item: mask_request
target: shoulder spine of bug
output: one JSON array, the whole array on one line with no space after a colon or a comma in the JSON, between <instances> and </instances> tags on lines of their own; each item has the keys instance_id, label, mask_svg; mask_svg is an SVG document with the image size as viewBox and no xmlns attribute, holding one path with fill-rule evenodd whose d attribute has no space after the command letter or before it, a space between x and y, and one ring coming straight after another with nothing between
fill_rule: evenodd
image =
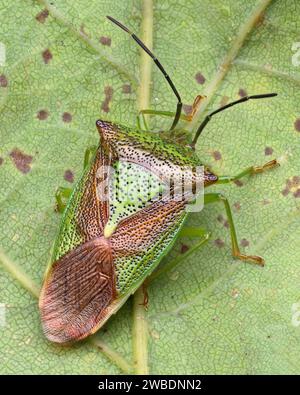
<instances>
[{"instance_id":1,"label":"shoulder spine of bug","mask_svg":"<svg viewBox=\"0 0 300 395\"><path fill-rule=\"evenodd\" d=\"M174 199L174 188L172 194L164 194L166 186L171 178L185 169L192 184L199 181L203 182L205 188L215 183L227 183L238 179L245 175L259 173L278 165L276 159L262 166L253 166L233 177L218 176L205 166L200 181L195 174L194 169L202 164L195 151L196 143L203 129L214 115L232 106L249 100L276 96L275 93L249 96L228 104L208 114L197 130L191 143L183 146L174 137L174 141L170 142L181 115L182 101L177 89L159 61L136 35L113 17L107 18L133 37L136 43L144 49L162 72L178 101L168 138L166 133L159 135L139 130L134 130L116 123L98 120L96 124L100 137L100 142L91 160L87 160L84 172L74 189L64 213L59 233L55 244L51 263L47 269L39 301L43 329L47 338L53 342L64 343L80 340L97 331L125 302L154 270L173 245L187 217L186 207L196 196L184 195L183 199ZM229 203L221 193L206 193L204 199L205 204L217 201L224 203L230 227L233 257L263 265L263 259L257 256L245 255L240 252ZM105 185L105 195L98 192L103 187L103 181ZM195 104L200 102L198 95ZM162 112L165 116L171 114Z\"/></svg>"}]
</instances>

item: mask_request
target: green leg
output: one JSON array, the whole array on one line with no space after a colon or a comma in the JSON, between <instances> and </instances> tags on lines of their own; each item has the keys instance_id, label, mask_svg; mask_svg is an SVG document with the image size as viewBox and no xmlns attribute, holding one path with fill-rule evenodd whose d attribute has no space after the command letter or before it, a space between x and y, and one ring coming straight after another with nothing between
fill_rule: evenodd
<instances>
[{"instance_id":1,"label":"green leg","mask_svg":"<svg viewBox=\"0 0 300 395\"><path fill-rule=\"evenodd\" d=\"M251 255L246 255L241 253L238 245L237 236L233 219L231 209L229 203L227 199L223 194L219 193L208 193L204 195L204 204L207 204L217 202L221 202L224 204L230 229L231 240L232 246L232 254L235 258L253 263L258 264L262 266L264 265L264 261L262 257Z\"/></svg>"},{"instance_id":2,"label":"green leg","mask_svg":"<svg viewBox=\"0 0 300 395\"><path fill-rule=\"evenodd\" d=\"M144 113L140 112L138 116L137 117L137 126L139 130L149 131L149 129Z\"/></svg>"},{"instance_id":3,"label":"green leg","mask_svg":"<svg viewBox=\"0 0 300 395\"><path fill-rule=\"evenodd\" d=\"M138 130L142 130L141 122L139 114L137 117L136 115L137 128Z\"/></svg>"},{"instance_id":4,"label":"green leg","mask_svg":"<svg viewBox=\"0 0 300 395\"><path fill-rule=\"evenodd\" d=\"M64 211L68 200L72 192L72 188L59 187L56 192L55 196L57 203L57 208L58 212L63 213L63 211Z\"/></svg>"},{"instance_id":5,"label":"green leg","mask_svg":"<svg viewBox=\"0 0 300 395\"><path fill-rule=\"evenodd\" d=\"M85 152L84 159L84 167L85 169L90 162L93 156L94 156L97 149L97 146L90 146L92 147L88 147Z\"/></svg>"},{"instance_id":6,"label":"green leg","mask_svg":"<svg viewBox=\"0 0 300 395\"><path fill-rule=\"evenodd\" d=\"M150 275L146 281L146 286L151 282L162 274L164 274L172 270L188 257L190 255L200 248L201 246L207 242L211 234L204 229L203 228L185 227L180 231L179 237L192 237L201 238L199 242L186 251L185 253L181 254L171 261L170 261L154 272Z\"/></svg>"},{"instance_id":7,"label":"green leg","mask_svg":"<svg viewBox=\"0 0 300 395\"><path fill-rule=\"evenodd\" d=\"M204 228L193 227L185 226L180 230L179 237L186 237L197 238L201 238L199 237L205 238L210 235L209 234Z\"/></svg>"},{"instance_id":8,"label":"green leg","mask_svg":"<svg viewBox=\"0 0 300 395\"><path fill-rule=\"evenodd\" d=\"M265 164L261 166L252 166L246 169L235 176L220 176L218 179L217 183L220 184L229 183L237 180L245 176L250 175L258 174L271 169L275 167L279 166L279 162L275 159L271 161L270 161Z\"/></svg>"},{"instance_id":9,"label":"green leg","mask_svg":"<svg viewBox=\"0 0 300 395\"><path fill-rule=\"evenodd\" d=\"M192 107L192 109L191 114L187 115L183 114L180 115L180 119L187 121L192 121L195 114L205 96L197 95L194 100ZM140 115L141 113L143 114L156 115L170 117L175 117L175 112L165 111L161 111L149 109L145 109L140 111Z\"/></svg>"}]
</instances>

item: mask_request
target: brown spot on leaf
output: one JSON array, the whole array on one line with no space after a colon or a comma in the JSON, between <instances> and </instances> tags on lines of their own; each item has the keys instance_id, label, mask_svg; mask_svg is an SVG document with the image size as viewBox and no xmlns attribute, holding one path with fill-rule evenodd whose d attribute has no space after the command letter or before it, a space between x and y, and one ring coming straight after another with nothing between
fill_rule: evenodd
<instances>
[{"instance_id":1,"label":"brown spot on leaf","mask_svg":"<svg viewBox=\"0 0 300 395\"><path fill-rule=\"evenodd\" d=\"M110 110L109 106L108 106L107 102L104 101L102 104L101 108L104 112L108 113Z\"/></svg>"},{"instance_id":2,"label":"brown spot on leaf","mask_svg":"<svg viewBox=\"0 0 300 395\"><path fill-rule=\"evenodd\" d=\"M206 79L205 78L202 74L203 73L200 72L196 73L195 78L197 82L198 83L202 85L203 84L204 84Z\"/></svg>"},{"instance_id":3,"label":"brown spot on leaf","mask_svg":"<svg viewBox=\"0 0 300 395\"><path fill-rule=\"evenodd\" d=\"M45 49L47 50L43 51L42 56L45 64L48 64L53 57L53 56L50 50L49 49Z\"/></svg>"},{"instance_id":4,"label":"brown spot on leaf","mask_svg":"<svg viewBox=\"0 0 300 395\"><path fill-rule=\"evenodd\" d=\"M0 157L0 167L3 163L3 161L4 161L2 157Z\"/></svg>"},{"instance_id":5,"label":"brown spot on leaf","mask_svg":"<svg viewBox=\"0 0 300 395\"><path fill-rule=\"evenodd\" d=\"M244 97L247 96L247 91L245 89L241 88L240 88L238 93L240 97Z\"/></svg>"},{"instance_id":6,"label":"brown spot on leaf","mask_svg":"<svg viewBox=\"0 0 300 395\"><path fill-rule=\"evenodd\" d=\"M4 88L8 86L8 81L5 75L3 74L1 74L0 77L0 87L4 87Z\"/></svg>"},{"instance_id":7,"label":"brown spot on leaf","mask_svg":"<svg viewBox=\"0 0 300 395\"><path fill-rule=\"evenodd\" d=\"M189 246L185 244L182 244L181 247L180 251L182 255L183 254L185 253L189 250Z\"/></svg>"},{"instance_id":8,"label":"brown spot on leaf","mask_svg":"<svg viewBox=\"0 0 300 395\"><path fill-rule=\"evenodd\" d=\"M111 46L111 38L109 37L101 36L99 40L100 43L105 46Z\"/></svg>"},{"instance_id":9,"label":"brown spot on leaf","mask_svg":"<svg viewBox=\"0 0 300 395\"><path fill-rule=\"evenodd\" d=\"M218 222L222 223L224 226L224 227L228 228L229 227L229 223L227 219L223 217L222 213L221 215L220 213L217 217Z\"/></svg>"},{"instance_id":10,"label":"brown spot on leaf","mask_svg":"<svg viewBox=\"0 0 300 395\"><path fill-rule=\"evenodd\" d=\"M62 114L62 118L63 122L68 123L70 123L72 120L72 116L69 112L65 112Z\"/></svg>"},{"instance_id":11,"label":"brown spot on leaf","mask_svg":"<svg viewBox=\"0 0 300 395\"><path fill-rule=\"evenodd\" d=\"M285 188L285 189L281 191L281 192L283 196L287 196L289 194L290 190L287 188Z\"/></svg>"},{"instance_id":12,"label":"brown spot on leaf","mask_svg":"<svg viewBox=\"0 0 300 395\"><path fill-rule=\"evenodd\" d=\"M223 223L224 222L224 218L222 214L219 214L217 217L218 222Z\"/></svg>"},{"instance_id":13,"label":"brown spot on leaf","mask_svg":"<svg viewBox=\"0 0 300 395\"><path fill-rule=\"evenodd\" d=\"M236 180L234 181L235 185L237 185L238 187L242 187L244 185L242 181L240 180Z\"/></svg>"},{"instance_id":14,"label":"brown spot on leaf","mask_svg":"<svg viewBox=\"0 0 300 395\"><path fill-rule=\"evenodd\" d=\"M241 204L239 202L235 202L233 206L236 210L237 211L239 211L241 208Z\"/></svg>"},{"instance_id":15,"label":"brown spot on leaf","mask_svg":"<svg viewBox=\"0 0 300 395\"><path fill-rule=\"evenodd\" d=\"M265 147L265 154L266 156L274 154L273 153L273 149L270 147Z\"/></svg>"},{"instance_id":16,"label":"brown spot on leaf","mask_svg":"<svg viewBox=\"0 0 300 395\"><path fill-rule=\"evenodd\" d=\"M293 186L298 186L300 183L300 176L293 176L292 180Z\"/></svg>"},{"instance_id":17,"label":"brown spot on leaf","mask_svg":"<svg viewBox=\"0 0 300 395\"><path fill-rule=\"evenodd\" d=\"M294 197L296 198L300 198L300 188L298 188L293 194Z\"/></svg>"},{"instance_id":18,"label":"brown spot on leaf","mask_svg":"<svg viewBox=\"0 0 300 395\"><path fill-rule=\"evenodd\" d=\"M130 94L131 92L131 85L129 84L124 84L122 87L122 92L126 94Z\"/></svg>"},{"instance_id":19,"label":"brown spot on leaf","mask_svg":"<svg viewBox=\"0 0 300 395\"><path fill-rule=\"evenodd\" d=\"M108 99L111 100L112 98L113 92L113 88L110 86L106 86L104 90L104 92Z\"/></svg>"},{"instance_id":20,"label":"brown spot on leaf","mask_svg":"<svg viewBox=\"0 0 300 395\"><path fill-rule=\"evenodd\" d=\"M44 23L47 18L49 15L49 11L46 9L43 10L39 13L36 15L36 20L41 23Z\"/></svg>"},{"instance_id":21,"label":"brown spot on leaf","mask_svg":"<svg viewBox=\"0 0 300 395\"><path fill-rule=\"evenodd\" d=\"M18 170L25 174L29 172L31 169L31 164L33 157L24 153L20 150L17 148L16 148L11 151L10 156L12 159L15 165Z\"/></svg>"},{"instance_id":22,"label":"brown spot on leaf","mask_svg":"<svg viewBox=\"0 0 300 395\"><path fill-rule=\"evenodd\" d=\"M39 110L37 114L37 118L40 120L45 120L47 119L49 115L48 111L43 109L44 110Z\"/></svg>"},{"instance_id":23,"label":"brown spot on leaf","mask_svg":"<svg viewBox=\"0 0 300 395\"><path fill-rule=\"evenodd\" d=\"M102 103L101 108L104 112L108 113L110 111L109 104L112 98L113 94L113 88L109 86L106 86L104 89L105 97L104 101Z\"/></svg>"},{"instance_id":24,"label":"brown spot on leaf","mask_svg":"<svg viewBox=\"0 0 300 395\"><path fill-rule=\"evenodd\" d=\"M217 161L222 159L222 156L220 152L218 151L214 151L212 154L213 158Z\"/></svg>"},{"instance_id":25,"label":"brown spot on leaf","mask_svg":"<svg viewBox=\"0 0 300 395\"><path fill-rule=\"evenodd\" d=\"M286 180L286 185L284 189L281 192L283 196L286 196L291 192L295 198L299 198L300 196L300 187L299 189L300 181L300 176L296 175L297 176L290 177L290 178Z\"/></svg>"},{"instance_id":26,"label":"brown spot on leaf","mask_svg":"<svg viewBox=\"0 0 300 395\"><path fill-rule=\"evenodd\" d=\"M241 246L244 247L248 247L250 243L249 242L247 239L243 238L240 243Z\"/></svg>"},{"instance_id":27,"label":"brown spot on leaf","mask_svg":"<svg viewBox=\"0 0 300 395\"><path fill-rule=\"evenodd\" d=\"M218 248L222 248L225 244L224 241L218 238L218 239L215 240L214 243Z\"/></svg>"},{"instance_id":28,"label":"brown spot on leaf","mask_svg":"<svg viewBox=\"0 0 300 395\"><path fill-rule=\"evenodd\" d=\"M65 171L64 175L64 179L69 182L72 183L73 183L74 179L74 175L72 171L68 169L68 170Z\"/></svg>"},{"instance_id":29,"label":"brown spot on leaf","mask_svg":"<svg viewBox=\"0 0 300 395\"><path fill-rule=\"evenodd\" d=\"M192 105L184 104L182 108L183 108L183 110L186 115L190 115L191 114L193 110L193 106Z\"/></svg>"},{"instance_id":30,"label":"brown spot on leaf","mask_svg":"<svg viewBox=\"0 0 300 395\"><path fill-rule=\"evenodd\" d=\"M297 119L296 119L295 123L294 121L294 126L296 131L300 132L300 118L299 118Z\"/></svg>"}]
</instances>

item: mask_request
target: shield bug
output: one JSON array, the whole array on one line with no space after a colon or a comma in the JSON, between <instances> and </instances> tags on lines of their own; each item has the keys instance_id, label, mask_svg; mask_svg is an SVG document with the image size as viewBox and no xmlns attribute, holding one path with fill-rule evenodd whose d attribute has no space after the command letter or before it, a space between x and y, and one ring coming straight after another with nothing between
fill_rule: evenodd
<instances>
[{"instance_id":1,"label":"shield bug","mask_svg":"<svg viewBox=\"0 0 300 395\"><path fill-rule=\"evenodd\" d=\"M178 133L178 121L186 116L181 115L182 103L181 98L175 86L160 62L138 37L113 17L107 18L125 31L148 53L163 74L178 101L176 110L170 130L158 133L141 130L144 112L162 115L173 115L169 112L145 110L139 118L139 127L132 129L116 123L99 120L95 123L101 139L97 149L87 151L83 175L72 192L65 209L59 233L54 248L51 264L47 270L39 301L43 330L48 339L55 342L62 343L83 339L97 330L116 312L154 270L171 247L181 231L188 214L187 206L196 201L199 191L196 186L201 183L204 188L204 204L220 201L224 204L230 231L233 257L261 265L265 262L261 257L240 253L231 209L227 198L222 193L207 193L206 189L213 184L230 183L244 176L259 173L275 167L278 163L275 159L262 166L251 166L235 176L222 176L214 174L197 156L195 145L204 128L215 114L250 99L260 99L276 96L275 93L247 96L219 108L206 116L191 141L182 142L182 134ZM68 197L70 190L60 189L57 194L58 208L63 209L63 197ZM199 95L194 102L194 111L202 99ZM198 167L202 168L202 172L197 172Z\"/></svg>"}]
</instances>

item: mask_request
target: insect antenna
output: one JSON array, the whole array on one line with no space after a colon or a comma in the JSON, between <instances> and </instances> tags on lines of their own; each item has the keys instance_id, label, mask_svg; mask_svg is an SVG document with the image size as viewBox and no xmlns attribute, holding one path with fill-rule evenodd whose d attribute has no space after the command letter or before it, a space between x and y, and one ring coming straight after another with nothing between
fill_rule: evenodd
<instances>
[{"instance_id":1,"label":"insect antenna","mask_svg":"<svg viewBox=\"0 0 300 395\"><path fill-rule=\"evenodd\" d=\"M181 113L182 107L182 103L181 98L174 84L162 65L152 52L151 52L141 40L125 26L121 23L112 17L111 16L107 16L108 19L112 22L118 26L127 33L131 35L131 36L136 42L153 60L161 72L162 72L168 83L175 95L178 101L177 103L177 107L174 119L171 127L170 130L173 130L176 126L179 120Z\"/></svg>"},{"instance_id":2,"label":"insect antenna","mask_svg":"<svg viewBox=\"0 0 300 395\"><path fill-rule=\"evenodd\" d=\"M256 95L246 96L240 99L227 104L221 107L207 115L197 130L194 138L191 144L191 146L194 150L197 141L201 133L207 124L211 119L214 115L226 109L238 104L245 102L249 100L256 99L270 98L271 97L277 96L277 93L268 93L266 94L260 94Z\"/></svg>"}]
</instances>

